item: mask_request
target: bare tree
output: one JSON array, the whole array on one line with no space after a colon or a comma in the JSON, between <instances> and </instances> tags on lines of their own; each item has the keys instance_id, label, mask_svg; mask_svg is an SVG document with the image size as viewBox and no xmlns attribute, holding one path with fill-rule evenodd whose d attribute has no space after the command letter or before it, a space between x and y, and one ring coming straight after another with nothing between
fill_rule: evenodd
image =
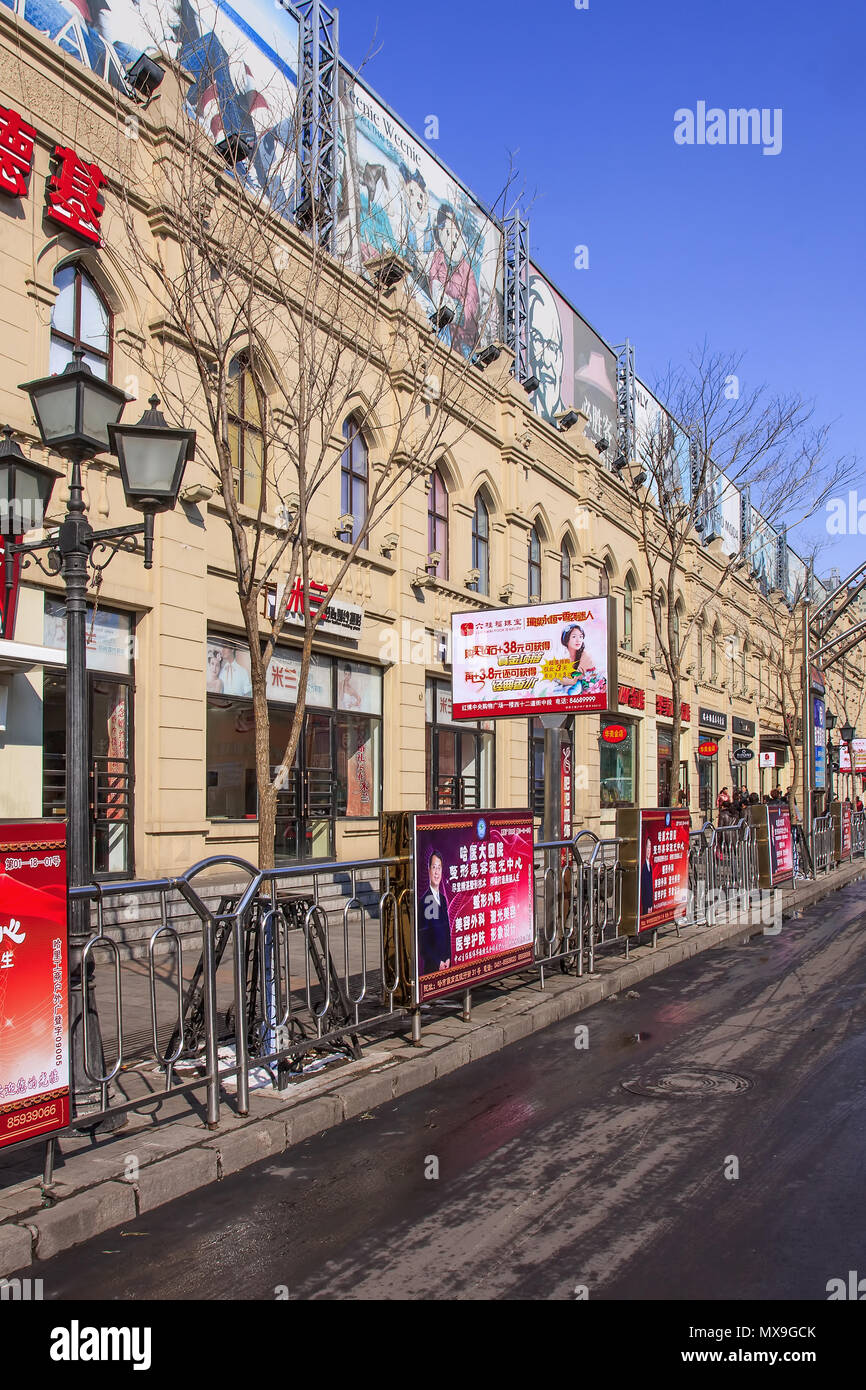
<instances>
[{"instance_id":1,"label":"bare tree","mask_svg":"<svg viewBox=\"0 0 866 1390\"><path fill-rule=\"evenodd\" d=\"M497 287L473 300L471 316L455 300L455 271L477 261L479 238L490 234L490 225L452 210L451 247L434 264L408 234L362 265L356 239L346 237L336 251L321 246L324 213L314 197L307 200L304 232L290 220L302 150L296 109L287 109L280 123L281 147L263 164L253 143L230 136L217 154L208 130L186 109L183 73L175 72L178 100L162 95L161 114L142 121L137 140L121 143L125 260L131 279L149 294L142 331L141 366L153 380L170 419L198 426L198 452L212 475L230 537L241 617L249 647L254 720L260 866L273 866L277 798L290 776L302 731L315 630L372 532L419 476L427 475L489 409L491 387L475 364L476 352L501 337L501 294ZM286 746L273 766L267 678L275 647L288 629L302 638L297 696ZM381 422L364 513L340 517L341 460L370 416ZM238 449L238 355L250 367L258 456L245 476ZM313 563L325 540L333 562L330 580L304 608L303 627L287 628L287 613L297 582L309 597ZM368 167L361 215L373 219L379 170ZM344 157L340 202L362 198ZM334 519L343 529L344 544L334 546Z\"/></svg>"},{"instance_id":2,"label":"bare tree","mask_svg":"<svg viewBox=\"0 0 866 1390\"><path fill-rule=\"evenodd\" d=\"M813 404L796 394L776 395L764 384L745 389L741 381L743 356L711 351L705 342L682 368L670 369L655 389L665 408L638 433L634 457L623 472L631 509L648 572L657 652L671 682L673 702L673 760L670 801L675 805L679 792L683 670L693 631L705 607L724 592L737 571L753 570L765 594L774 588L775 554L761 579L761 554L754 536L739 537L729 553L716 553L717 574L705 589L703 601L687 605L681 622L678 602L695 574L694 549L723 506L725 487L749 492L752 507L768 526L793 528L822 505L829 494L854 474L856 461L830 455L828 427L815 424ZM710 571L704 562L699 569L703 578Z\"/></svg>"}]
</instances>

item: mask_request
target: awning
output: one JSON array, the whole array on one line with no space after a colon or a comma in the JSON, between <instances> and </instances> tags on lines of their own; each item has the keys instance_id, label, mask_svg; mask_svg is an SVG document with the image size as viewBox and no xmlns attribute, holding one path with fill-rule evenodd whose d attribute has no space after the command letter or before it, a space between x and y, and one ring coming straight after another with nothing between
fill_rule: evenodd
<instances>
[{"instance_id":1,"label":"awning","mask_svg":"<svg viewBox=\"0 0 866 1390\"><path fill-rule=\"evenodd\" d=\"M29 644L8 640L0 640L0 673L23 674L37 667L49 667L62 668L66 667L66 653L65 649L51 648L34 644Z\"/></svg>"}]
</instances>

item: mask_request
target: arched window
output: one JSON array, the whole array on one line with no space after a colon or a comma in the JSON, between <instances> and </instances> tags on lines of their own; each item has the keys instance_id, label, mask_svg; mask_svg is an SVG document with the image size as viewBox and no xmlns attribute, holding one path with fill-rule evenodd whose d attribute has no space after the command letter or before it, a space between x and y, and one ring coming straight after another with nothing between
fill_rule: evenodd
<instances>
[{"instance_id":1,"label":"arched window","mask_svg":"<svg viewBox=\"0 0 866 1390\"><path fill-rule=\"evenodd\" d=\"M696 629L696 641L697 671L699 679L703 679L704 673L704 627L702 622L698 622Z\"/></svg>"},{"instance_id":2,"label":"arched window","mask_svg":"<svg viewBox=\"0 0 866 1390\"><path fill-rule=\"evenodd\" d=\"M599 582L599 596L604 597L609 596L610 592L610 583L611 575L609 562L606 556L600 575Z\"/></svg>"},{"instance_id":3,"label":"arched window","mask_svg":"<svg viewBox=\"0 0 866 1390\"><path fill-rule=\"evenodd\" d=\"M655 615L654 630L655 664L661 665L663 661L663 651L665 647L667 634L666 629L666 602L664 594L660 591L653 600L653 606Z\"/></svg>"},{"instance_id":4,"label":"arched window","mask_svg":"<svg viewBox=\"0 0 866 1390\"><path fill-rule=\"evenodd\" d=\"M741 652L741 690L744 695L747 689L748 657L748 643L744 643Z\"/></svg>"},{"instance_id":5,"label":"arched window","mask_svg":"<svg viewBox=\"0 0 866 1390\"><path fill-rule=\"evenodd\" d=\"M571 590L572 578L573 553L570 541L565 536L562 541L560 572L560 600L569 600L572 596Z\"/></svg>"},{"instance_id":6,"label":"arched window","mask_svg":"<svg viewBox=\"0 0 866 1390\"><path fill-rule=\"evenodd\" d=\"M489 594L489 510L480 491L476 496L472 527L472 569L479 571L479 578L471 586L477 593Z\"/></svg>"},{"instance_id":7,"label":"arched window","mask_svg":"<svg viewBox=\"0 0 866 1390\"><path fill-rule=\"evenodd\" d=\"M262 385L257 386L249 353L241 353L233 359L228 369L228 417L229 439L234 479L235 496L240 503L257 509L261 498L263 481L264 440L260 402L263 398Z\"/></svg>"},{"instance_id":8,"label":"arched window","mask_svg":"<svg viewBox=\"0 0 866 1390\"><path fill-rule=\"evenodd\" d=\"M718 641L720 633L718 622L713 628L710 640L710 681L714 683L718 681Z\"/></svg>"},{"instance_id":9,"label":"arched window","mask_svg":"<svg viewBox=\"0 0 866 1390\"><path fill-rule=\"evenodd\" d=\"M623 609L623 644L626 650L632 651L634 638L634 594L635 580L630 572L626 579Z\"/></svg>"},{"instance_id":10,"label":"arched window","mask_svg":"<svg viewBox=\"0 0 866 1390\"><path fill-rule=\"evenodd\" d=\"M356 416L351 416L344 422L342 432L347 444L341 459L341 516L351 516L353 520L352 540L358 536L366 521L368 496L369 457L360 422ZM368 543L365 535L361 548L366 549Z\"/></svg>"},{"instance_id":11,"label":"arched window","mask_svg":"<svg viewBox=\"0 0 866 1390\"><path fill-rule=\"evenodd\" d=\"M530 600L541 597L542 579L541 544L537 528L533 526L530 530L528 544L528 592Z\"/></svg>"},{"instance_id":12,"label":"arched window","mask_svg":"<svg viewBox=\"0 0 866 1390\"><path fill-rule=\"evenodd\" d=\"M71 360L76 346L85 350L84 361L96 375L106 380L111 380L112 314L95 284L78 262L61 267L55 274L54 283L59 292L51 309L50 374L61 373Z\"/></svg>"},{"instance_id":13,"label":"arched window","mask_svg":"<svg viewBox=\"0 0 866 1390\"><path fill-rule=\"evenodd\" d=\"M428 553L438 552L440 556L435 573L438 578L448 579L448 495L446 486L440 472L437 468L432 475L428 498Z\"/></svg>"}]
</instances>

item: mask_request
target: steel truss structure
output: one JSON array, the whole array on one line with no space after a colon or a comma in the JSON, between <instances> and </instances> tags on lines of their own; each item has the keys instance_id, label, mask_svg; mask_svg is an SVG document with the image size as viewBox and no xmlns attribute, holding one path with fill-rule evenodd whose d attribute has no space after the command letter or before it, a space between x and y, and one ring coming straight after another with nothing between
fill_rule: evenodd
<instances>
[{"instance_id":1,"label":"steel truss structure","mask_svg":"<svg viewBox=\"0 0 866 1390\"><path fill-rule=\"evenodd\" d=\"M319 0L300 0L293 7L301 21L299 116L299 163L294 214L297 225L333 255L336 249L338 158L339 37L337 12L329 9Z\"/></svg>"},{"instance_id":2,"label":"steel truss structure","mask_svg":"<svg viewBox=\"0 0 866 1390\"><path fill-rule=\"evenodd\" d=\"M529 223L517 213L505 220L504 291L504 322L505 344L514 354L513 374L520 383L524 382L528 375L528 288L529 266Z\"/></svg>"}]
</instances>

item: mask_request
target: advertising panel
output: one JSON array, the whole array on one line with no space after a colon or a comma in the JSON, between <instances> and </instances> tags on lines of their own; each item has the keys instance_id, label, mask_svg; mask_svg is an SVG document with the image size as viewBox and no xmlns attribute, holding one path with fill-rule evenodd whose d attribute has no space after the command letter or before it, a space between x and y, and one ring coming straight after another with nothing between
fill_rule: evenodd
<instances>
[{"instance_id":1,"label":"advertising panel","mask_svg":"<svg viewBox=\"0 0 866 1390\"><path fill-rule=\"evenodd\" d=\"M252 699L249 647L241 641L228 638L214 637L208 640L206 650L206 689L208 694L233 698ZM296 705L302 653L298 650L276 648L267 670L267 697L270 702ZM311 657L307 683L306 702L307 706L330 707L332 703L332 659L313 653Z\"/></svg>"},{"instance_id":2,"label":"advertising panel","mask_svg":"<svg viewBox=\"0 0 866 1390\"><path fill-rule=\"evenodd\" d=\"M768 819L771 887L786 879L793 877L793 838L789 807L777 805L766 805Z\"/></svg>"},{"instance_id":3,"label":"advertising panel","mask_svg":"<svg viewBox=\"0 0 866 1390\"><path fill-rule=\"evenodd\" d=\"M596 597L549 604L452 615L452 690L454 719L570 713L605 710L608 706L608 689L615 686L609 643L611 635L608 598Z\"/></svg>"},{"instance_id":4,"label":"advertising panel","mask_svg":"<svg viewBox=\"0 0 866 1390\"><path fill-rule=\"evenodd\" d=\"M441 339L467 356L503 336L503 239L500 227L445 167L425 147L355 75L341 67L339 112L340 130L338 194L337 251L354 268L360 270L367 261L384 254L395 254L410 264L413 294L428 314L443 306L452 309L454 320L441 333Z\"/></svg>"},{"instance_id":5,"label":"advertising panel","mask_svg":"<svg viewBox=\"0 0 866 1390\"><path fill-rule=\"evenodd\" d=\"M752 571L765 595L775 586L778 548L777 532L752 509L752 529L750 551Z\"/></svg>"},{"instance_id":6,"label":"advertising panel","mask_svg":"<svg viewBox=\"0 0 866 1390\"><path fill-rule=\"evenodd\" d=\"M822 698L813 696L814 754L814 790L824 790L826 786L825 703Z\"/></svg>"},{"instance_id":7,"label":"advertising panel","mask_svg":"<svg viewBox=\"0 0 866 1390\"><path fill-rule=\"evenodd\" d=\"M0 822L0 1148L66 1127L69 1120L69 1033L67 967L67 897L65 824L55 821Z\"/></svg>"},{"instance_id":8,"label":"advertising panel","mask_svg":"<svg viewBox=\"0 0 866 1390\"><path fill-rule=\"evenodd\" d=\"M216 143L229 134L243 134L254 146L254 155L244 171L251 187L262 189L277 210L287 209L291 202L295 147L294 124L298 66L299 24L281 5L262 0L237 0L237 9L225 0L107 0L87 4L73 0L0 0L2 4L51 39L65 52L122 91L126 90L124 72L144 51L163 52L194 76L186 98L191 113Z\"/></svg>"},{"instance_id":9,"label":"advertising panel","mask_svg":"<svg viewBox=\"0 0 866 1390\"><path fill-rule=\"evenodd\" d=\"M687 435L665 410L656 397L640 380L635 378L635 448L636 460L656 482L653 491L658 496L657 479L661 476L663 483L663 492L668 499L678 499L687 505L691 495L691 476Z\"/></svg>"},{"instance_id":10,"label":"advertising panel","mask_svg":"<svg viewBox=\"0 0 866 1390\"><path fill-rule=\"evenodd\" d=\"M853 746L855 769L856 773L866 773L866 738L853 739ZM844 772L851 772L851 758L848 744L840 741L839 748L839 771Z\"/></svg>"},{"instance_id":11,"label":"advertising panel","mask_svg":"<svg viewBox=\"0 0 866 1390\"><path fill-rule=\"evenodd\" d=\"M533 821L530 810L513 811L422 813L414 817L416 996L418 1002L460 991L532 963L534 932Z\"/></svg>"},{"instance_id":12,"label":"advertising panel","mask_svg":"<svg viewBox=\"0 0 866 1390\"><path fill-rule=\"evenodd\" d=\"M552 424L558 414L572 409L583 412L589 418L585 434L595 442L604 436L613 448L618 433L616 354L565 301L535 266L529 265L527 335L529 372L538 378L540 385L530 398L535 412Z\"/></svg>"},{"instance_id":13,"label":"advertising panel","mask_svg":"<svg viewBox=\"0 0 866 1390\"><path fill-rule=\"evenodd\" d=\"M621 934L632 935L681 919L686 915L688 903L688 865L690 818L688 808L657 808L638 810L623 807L617 811L616 834L624 840L620 858L625 870L622 899L623 905Z\"/></svg>"},{"instance_id":14,"label":"advertising panel","mask_svg":"<svg viewBox=\"0 0 866 1390\"><path fill-rule=\"evenodd\" d=\"M102 609L94 609L88 604L85 631L87 669L108 673L129 674L134 656L134 639L131 615ZM62 651L66 650L66 609L63 601L46 596L44 601L43 640L46 647Z\"/></svg>"}]
</instances>

